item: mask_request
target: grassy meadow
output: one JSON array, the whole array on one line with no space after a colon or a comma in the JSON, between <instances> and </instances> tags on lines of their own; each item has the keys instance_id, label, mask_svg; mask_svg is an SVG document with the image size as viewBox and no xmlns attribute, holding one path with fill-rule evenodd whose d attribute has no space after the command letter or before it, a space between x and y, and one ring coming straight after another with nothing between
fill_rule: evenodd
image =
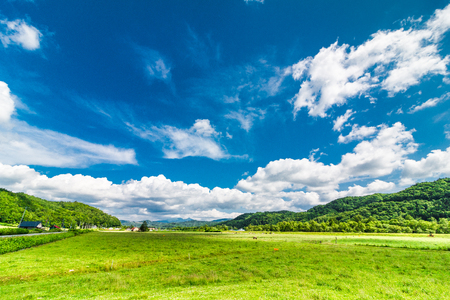
<instances>
[{"instance_id":1,"label":"grassy meadow","mask_svg":"<svg viewBox=\"0 0 450 300\"><path fill-rule=\"evenodd\" d=\"M48 244L7 254L0 255L0 299L450 299L450 250L450 236L402 235L307 233L250 234L246 232L232 233L187 233L165 232L140 233L128 232L94 232Z\"/></svg>"}]
</instances>

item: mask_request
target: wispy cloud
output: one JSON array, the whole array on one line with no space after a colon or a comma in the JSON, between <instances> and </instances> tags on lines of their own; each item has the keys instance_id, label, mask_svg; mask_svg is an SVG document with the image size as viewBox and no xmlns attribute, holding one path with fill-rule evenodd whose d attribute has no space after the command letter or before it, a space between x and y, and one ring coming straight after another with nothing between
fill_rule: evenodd
<instances>
[{"instance_id":1,"label":"wispy cloud","mask_svg":"<svg viewBox=\"0 0 450 300\"><path fill-rule=\"evenodd\" d=\"M101 145L85 141L81 139L57 132L38 128L29 125L25 122L17 120L12 115L15 109L14 104L14 97L6 83L0 81L0 108L2 108L0 115L0 145L0 162L8 164L22 164L61 167L72 167L83 168L95 164L103 163L116 164L137 164L135 157L135 153L133 149L123 149L110 145Z\"/></svg>"},{"instance_id":2,"label":"wispy cloud","mask_svg":"<svg viewBox=\"0 0 450 300\"><path fill-rule=\"evenodd\" d=\"M205 38L200 37L191 27L188 27L188 38L186 42L187 44L188 56L196 66L206 70L212 67L217 65L221 60L221 50L220 45L214 42L210 35Z\"/></svg>"},{"instance_id":3,"label":"wispy cloud","mask_svg":"<svg viewBox=\"0 0 450 300\"><path fill-rule=\"evenodd\" d=\"M146 76L151 80L157 79L163 81L167 83L171 81L171 66L168 60L161 55L158 51L149 48L138 46L134 46L136 52L141 56L143 64L143 68Z\"/></svg>"},{"instance_id":4,"label":"wispy cloud","mask_svg":"<svg viewBox=\"0 0 450 300\"><path fill-rule=\"evenodd\" d=\"M450 28L450 4L442 10L436 10L435 14L420 28L379 31L363 44L355 47L344 44L340 47L337 41L328 48L322 48L315 57L309 57L292 66L294 79L302 81L299 92L293 100L294 108L294 114L304 107L308 109L309 115L323 117L327 116L327 110L335 105L343 105L351 98L363 95L368 95L373 90L386 90L390 96L406 91L409 87L417 84L426 76L447 75L447 65L450 60L449 55L443 58L439 54L438 42L443 38L443 34Z\"/></svg>"},{"instance_id":5,"label":"wispy cloud","mask_svg":"<svg viewBox=\"0 0 450 300\"><path fill-rule=\"evenodd\" d=\"M17 45L27 50L31 51L36 50L40 48L40 42L43 35L37 28L28 24L23 20L18 19L13 21L3 20L0 21L2 28L0 34L0 39L4 47L8 47L10 45Z\"/></svg>"},{"instance_id":6,"label":"wispy cloud","mask_svg":"<svg viewBox=\"0 0 450 300\"><path fill-rule=\"evenodd\" d=\"M264 0L245 0L243 1L247 3L245 4L254 3L258 3L263 4L264 2Z\"/></svg>"},{"instance_id":7,"label":"wispy cloud","mask_svg":"<svg viewBox=\"0 0 450 300\"><path fill-rule=\"evenodd\" d=\"M174 159L178 159L190 156L198 156L207 157L216 160L231 157L220 145L218 141L219 134L211 125L209 120L204 120L198 119L191 128L185 129L180 129L172 126L166 125L160 127L152 126L149 128L139 128L131 124L127 124L134 134L144 139L154 142L158 142L162 144L162 149L165 158Z\"/></svg>"},{"instance_id":8,"label":"wispy cloud","mask_svg":"<svg viewBox=\"0 0 450 300\"><path fill-rule=\"evenodd\" d=\"M438 98L434 98L430 99L423 103L419 105L415 105L410 108L408 112L410 114L412 114L418 111L422 110L426 108L433 107L440 103L449 99L450 99L450 92L448 93L447 93Z\"/></svg>"},{"instance_id":9,"label":"wispy cloud","mask_svg":"<svg viewBox=\"0 0 450 300\"><path fill-rule=\"evenodd\" d=\"M339 131L339 132L343 129L344 125L348 120L355 112L354 112L350 109L346 111L344 115L340 116L334 121L332 122L334 123L333 130L335 131Z\"/></svg>"},{"instance_id":10,"label":"wispy cloud","mask_svg":"<svg viewBox=\"0 0 450 300\"><path fill-rule=\"evenodd\" d=\"M240 124L241 128L248 132L252 127L255 119L259 119L260 120L264 119L266 111L261 109L249 108L245 110L231 111L231 112L225 115L225 117L229 119L233 119L237 120Z\"/></svg>"}]
</instances>

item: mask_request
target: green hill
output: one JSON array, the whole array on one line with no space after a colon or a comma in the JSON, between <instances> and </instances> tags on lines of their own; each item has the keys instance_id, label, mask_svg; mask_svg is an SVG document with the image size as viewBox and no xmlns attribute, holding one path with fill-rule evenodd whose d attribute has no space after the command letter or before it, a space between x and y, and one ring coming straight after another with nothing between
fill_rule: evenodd
<instances>
[{"instance_id":1,"label":"green hill","mask_svg":"<svg viewBox=\"0 0 450 300\"><path fill-rule=\"evenodd\" d=\"M42 199L22 193L14 193L0 188L0 223L18 224L26 207L27 209L24 217L24 221L42 221L44 226L49 224L61 226L63 221L66 228L72 225L83 226L93 225L102 226L121 226L120 222L117 218L105 213L101 210L85 204L77 202L55 202Z\"/></svg>"},{"instance_id":2,"label":"green hill","mask_svg":"<svg viewBox=\"0 0 450 300\"><path fill-rule=\"evenodd\" d=\"M296 213L287 211L248 213L241 215L234 219L221 223L230 226L240 228L246 227L249 225L262 225L269 224L274 225L282 221L307 221L314 220L320 223L333 219L345 222L357 217L367 218L371 217L380 220L389 220L399 218L413 218L419 220L427 220L445 218L450 218L450 178L445 178L430 182L419 183L404 190L396 193L388 194L376 194L358 197L346 197L334 200L325 205L319 205L312 208L305 212Z\"/></svg>"}]
</instances>

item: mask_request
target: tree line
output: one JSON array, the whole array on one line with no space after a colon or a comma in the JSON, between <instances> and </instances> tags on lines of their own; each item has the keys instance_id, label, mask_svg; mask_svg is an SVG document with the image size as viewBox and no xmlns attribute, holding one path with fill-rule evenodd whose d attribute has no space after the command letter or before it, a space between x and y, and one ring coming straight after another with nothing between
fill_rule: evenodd
<instances>
[{"instance_id":1,"label":"tree line","mask_svg":"<svg viewBox=\"0 0 450 300\"><path fill-rule=\"evenodd\" d=\"M41 221L44 226L50 227L50 225L64 226L66 228L89 228L93 226L112 227L121 226L120 222L116 217L109 215L98 209L82 203L76 202L57 202L49 201L36 197L22 193L14 193L4 189L0 189L0 222L11 224L18 224L26 208L27 208L24 217L23 221Z\"/></svg>"},{"instance_id":2,"label":"tree line","mask_svg":"<svg viewBox=\"0 0 450 300\"><path fill-rule=\"evenodd\" d=\"M283 221L276 224L254 225L250 225L245 228L248 231L268 231L291 232L352 232L356 233L360 232L375 233L445 233L450 234L449 219L443 218L437 220L433 218L429 221L413 219L410 215L409 217L387 220L378 220L373 217L363 219L361 215L357 215L349 221L339 221L332 219L320 223L315 220L305 221Z\"/></svg>"}]
</instances>

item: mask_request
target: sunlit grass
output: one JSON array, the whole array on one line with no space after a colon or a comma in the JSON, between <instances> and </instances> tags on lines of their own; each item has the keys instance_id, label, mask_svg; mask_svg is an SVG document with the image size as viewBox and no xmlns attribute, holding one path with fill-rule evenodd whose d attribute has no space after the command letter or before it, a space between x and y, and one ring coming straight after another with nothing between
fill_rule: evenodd
<instances>
[{"instance_id":1,"label":"sunlit grass","mask_svg":"<svg viewBox=\"0 0 450 300\"><path fill-rule=\"evenodd\" d=\"M449 289L450 251L357 246L351 244L372 241L399 241L418 246L442 239L442 244L450 242L448 235L433 238L408 236L371 235L281 234L268 234L230 233L226 234L180 233L104 233L96 232L42 246L0 256L0 293L2 299L216 299L446 299Z\"/></svg>"}]
</instances>

